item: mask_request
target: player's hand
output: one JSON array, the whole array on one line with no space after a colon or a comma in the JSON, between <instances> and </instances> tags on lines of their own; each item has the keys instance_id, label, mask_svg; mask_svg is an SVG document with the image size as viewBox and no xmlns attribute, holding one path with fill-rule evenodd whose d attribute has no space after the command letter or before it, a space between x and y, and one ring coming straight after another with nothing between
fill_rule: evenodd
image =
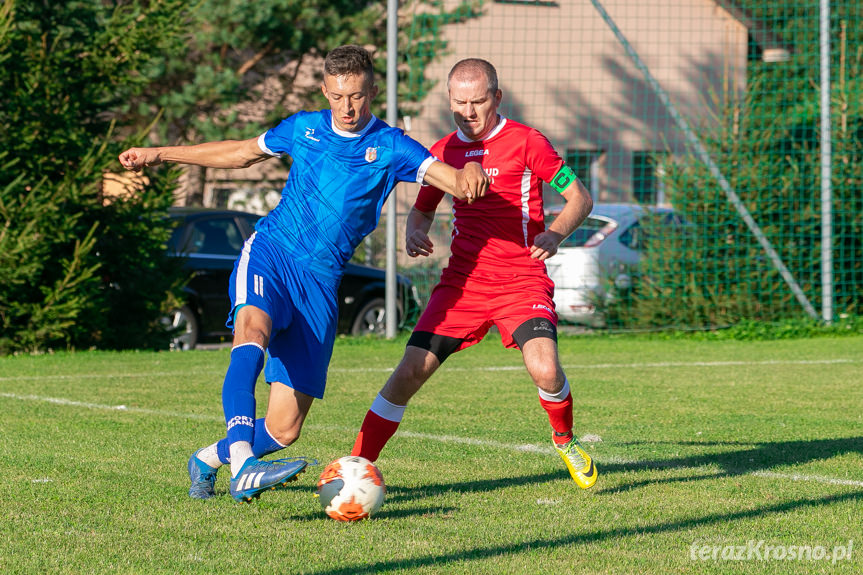
<instances>
[{"instance_id":1,"label":"player's hand","mask_svg":"<svg viewBox=\"0 0 863 575\"><path fill-rule=\"evenodd\" d=\"M482 167L478 162L468 162L459 173L459 177L457 183L460 190L465 196L466 201L471 204L479 198L484 196L490 185L490 179Z\"/></svg>"},{"instance_id":2,"label":"player's hand","mask_svg":"<svg viewBox=\"0 0 863 575\"><path fill-rule=\"evenodd\" d=\"M421 256L428 257L433 251L433 243L427 234L420 230L414 230L406 240L406 253L411 257L416 257Z\"/></svg>"},{"instance_id":3,"label":"player's hand","mask_svg":"<svg viewBox=\"0 0 863 575\"><path fill-rule=\"evenodd\" d=\"M549 230L547 230L535 236L533 244L530 249L530 257L537 260L543 261L551 257L557 253L559 245L563 238L559 233Z\"/></svg>"},{"instance_id":4,"label":"player's hand","mask_svg":"<svg viewBox=\"0 0 863 575\"><path fill-rule=\"evenodd\" d=\"M161 159L159 155L158 148L130 148L119 155L119 160L122 166L128 170L136 172L140 171L143 167L160 165Z\"/></svg>"}]
</instances>

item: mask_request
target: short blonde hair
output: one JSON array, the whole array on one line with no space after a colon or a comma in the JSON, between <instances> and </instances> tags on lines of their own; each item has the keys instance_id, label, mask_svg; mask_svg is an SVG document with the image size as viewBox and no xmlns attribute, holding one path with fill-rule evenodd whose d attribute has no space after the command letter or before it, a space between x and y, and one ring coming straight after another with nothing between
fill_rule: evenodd
<instances>
[{"instance_id":1,"label":"short blonde hair","mask_svg":"<svg viewBox=\"0 0 863 575\"><path fill-rule=\"evenodd\" d=\"M450 89L451 80L456 76L463 77L472 77L478 74L484 74L487 80L488 90L489 94L496 94L499 88L496 70L492 64L484 59L474 58L467 58L456 63L452 68L447 79L447 89Z\"/></svg>"}]
</instances>

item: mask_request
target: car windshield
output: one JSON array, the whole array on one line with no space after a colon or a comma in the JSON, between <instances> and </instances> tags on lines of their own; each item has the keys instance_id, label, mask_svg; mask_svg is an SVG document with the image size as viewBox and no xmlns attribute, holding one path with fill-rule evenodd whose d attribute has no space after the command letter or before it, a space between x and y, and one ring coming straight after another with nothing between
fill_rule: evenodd
<instances>
[{"instance_id":1,"label":"car windshield","mask_svg":"<svg viewBox=\"0 0 863 575\"><path fill-rule=\"evenodd\" d=\"M217 217L190 222L186 227L175 229L168 243L169 251L188 255L194 254L235 256L241 252L245 238L233 217ZM185 228L190 229L186 236Z\"/></svg>"},{"instance_id":2,"label":"car windshield","mask_svg":"<svg viewBox=\"0 0 863 575\"><path fill-rule=\"evenodd\" d=\"M582 247L597 233L604 229L609 223L608 221L594 217L588 217L575 231L562 242L559 247ZM548 216L545 223L547 227L553 221L556 216Z\"/></svg>"}]
</instances>

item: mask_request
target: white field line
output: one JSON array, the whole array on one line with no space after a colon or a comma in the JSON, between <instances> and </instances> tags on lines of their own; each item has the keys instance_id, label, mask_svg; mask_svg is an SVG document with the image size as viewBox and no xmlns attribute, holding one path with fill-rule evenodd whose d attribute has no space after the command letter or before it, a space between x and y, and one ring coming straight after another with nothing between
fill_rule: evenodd
<instances>
[{"instance_id":1,"label":"white field line","mask_svg":"<svg viewBox=\"0 0 863 575\"><path fill-rule=\"evenodd\" d=\"M130 379L148 377L178 377L177 372L148 372L146 373L113 373L95 374L91 373L79 374L57 375L21 376L0 377L0 382L9 381L21 381L64 380L95 379L118 379L125 378ZM224 370L221 371L214 371L214 374L219 374L224 377Z\"/></svg>"},{"instance_id":2,"label":"white field line","mask_svg":"<svg viewBox=\"0 0 863 575\"><path fill-rule=\"evenodd\" d=\"M748 474L759 477L774 479L788 479L794 481L810 481L814 482L848 486L863 487L863 481L839 479L822 476L794 474L782 474L764 471L755 471Z\"/></svg>"},{"instance_id":3,"label":"white field line","mask_svg":"<svg viewBox=\"0 0 863 575\"><path fill-rule=\"evenodd\" d=\"M863 359L855 359L839 358L837 359L811 360L774 360L752 361L724 361L702 362L644 362L622 363L582 364L572 364L563 366L565 370L619 369L662 368L712 367L747 366L803 365L850 364L863 363ZM457 367L444 365L440 370L455 371L517 371L525 369L523 365L475 367ZM394 368L330 368L330 373L373 372L392 372Z\"/></svg>"},{"instance_id":4,"label":"white field line","mask_svg":"<svg viewBox=\"0 0 863 575\"><path fill-rule=\"evenodd\" d=\"M648 362L585 364L572 364L563 366L567 370L619 369L715 367L795 365L826 365L863 363L863 359L847 358L818 360L774 360L752 361L672 362ZM176 372L150 372L148 373L119 373L59 375L13 376L0 377L0 382L11 381L70 380L83 379L111 379L153 377L177 377ZM525 369L523 365L502 366L470 367L443 366L440 371L464 372L469 371L520 371ZM376 368L337 368L329 368L329 373L391 373L394 367ZM214 374L222 377L224 372L214 370Z\"/></svg>"},{"instance_id":5,"label":"white field line","mask_svg":"<svg viewBox=\"0 0 863 575\"><path fill-rule=\"evenodd\" d=\"M24 401L34 401L65 406L99 410L114 411L164 417L212 421L224 421L223 417L210 415L186 413L144 408L130 407L123 405L110 405L33 395L24 395L0 392L0 397L10 399ZM400 430L398 436L433 441L477 446L523 453L534 453L544 455L550 455L554 453L551 447L532 444L514 444L456 436L431 434ZM789 474L760 471L754 471L745 474L756 477L859 487L863 487L863 481L849 480L813 475ZM597 458L597 463L620 464L638 464L639 460L633 460L612 456ZM355 433L355 429L310 424L305 427L316 429Z\"/></svg>"},{"instance_id":6,"label":"white field line","mask_svg":"<svg viewBox=\"0 0 863 575\"><path fill-rule=\"evenodd\" d=\"M35 401L59 405L99 410L117 411L164 417L173 417L186 419L220 421L224 421L224 417L217 417L209 415L185 413L143 408L131 407L123 405L109 405L77 401L61 398L57 398L33 395L22 395L4 392L0 392L0 397L26 401Z\"/></svg>"}]
</instances>

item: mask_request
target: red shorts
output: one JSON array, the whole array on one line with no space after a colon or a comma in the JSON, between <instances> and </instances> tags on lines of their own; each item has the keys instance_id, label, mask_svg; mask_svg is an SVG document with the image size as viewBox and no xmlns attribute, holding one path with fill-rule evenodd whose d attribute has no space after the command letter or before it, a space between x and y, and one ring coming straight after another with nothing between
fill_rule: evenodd
<instances>
[{"instance_id":1,"label":"red shorts","mask_svg":"<svg viewBox=\"0 0 863 575\"><path fill-rule=\"evenodd\" d=\"M440 282L433 290L428 303L413 332L426 332L463 340L457 351L480 342L492 325L496 325L501 333L503 345L508 348L518 348L513 336L514 331L531 319L546 320L555 328L545 328L549 332L556 334L557 316L553 299L554 284L546 275L524 275L503 273L466 275L444 269ZM539 320L537 329L543 329L543 322Z\"/></svg>"}]
</instances>

